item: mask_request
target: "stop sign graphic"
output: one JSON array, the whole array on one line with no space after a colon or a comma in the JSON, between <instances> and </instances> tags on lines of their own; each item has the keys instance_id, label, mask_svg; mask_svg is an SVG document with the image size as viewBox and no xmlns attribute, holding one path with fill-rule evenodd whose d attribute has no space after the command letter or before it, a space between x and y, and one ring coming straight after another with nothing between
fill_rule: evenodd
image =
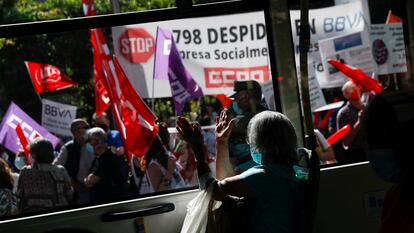
<instances>
[{"instance_id":1,"label":"stop sign graphic","mask_svg":"<svg viewBox=\"0 0 414 233\"><path fill-rule=\"evenodd\" d=\"M155 48L154 37L143 28L132 28L124 31L121 35L119 39L119 45L120 53L127 59L132 63L143 63L147 62L149 58L153 55Z\"/></svg>"}]
</instances>

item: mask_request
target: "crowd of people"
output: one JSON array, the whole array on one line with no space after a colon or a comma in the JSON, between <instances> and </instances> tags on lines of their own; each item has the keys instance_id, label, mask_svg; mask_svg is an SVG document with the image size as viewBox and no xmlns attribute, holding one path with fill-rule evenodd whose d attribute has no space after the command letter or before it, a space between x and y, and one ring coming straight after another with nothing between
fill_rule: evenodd
<instances>
[{"instance_id":1,"label":"crowd of people","mask_svg":"<svg viewBox=\"0 0 414 233\"><path fill-rule=\"evenodd\" d=\"M57 153L49 141L38 138L29 143L30 156L26 156L22 150L13 156L4 151L0 151L0 216L29 213L73 206L106 203L133 197L198 185L203 189L213 185L213 198L222 201L227 195L240 197L246 200L249 211L248 226L262 226L254 232L264 232L271 227L289 233L299 224L304 222L303 204L304 198L303 187L293 166L298 165L298 156L297 139L293 125L287 117L280 113L268 111L262 97L260 84L254 81L236 81L234 87L233 103L226 109L221 112L211 108L193 122L181 117L158 123L159 132L146 154L141 157L127 155L119 132L110 128L110 117L106 114L92 117L93 127L84 119L75 119L71 125L72 139L64 144ZM334 115L337 130L347 124L352 124L350 132L341 140L340 145L346 151L345 162L356 162L365 160L368 145L362 128L366 104L361 99L364 89L352 82L346 82L342 89L343 97L348 101ZM316 150L322 163L339 160L331 147L322 151L320 147ZM176 127L178 133L171 134L171 127Z\"/></svg>"},{"instance_id":2,"label":"crowd of people","mask_svg":"<svg viewBox=\"0 0 414 233\"><path fill-rule=\"evenodd\" d=\"M7 152L2 148L0 162L0 186L0 216L6 216L18 213L22 214L72 206L78 206L103 203L174 189L199 185L198 181L195 154L190 144L179 134L169 132L168 128L175 127L175 119L165 122L158 122L159 133L146 154L140 158L136 156L128 156L123 145L120 134L117 130L110 130L110 116L104 112L101 116L92 115L93 128L85 119L75 119L72 123L70 128L73 138L65 143L56 151L50 142L45 139L36 138L28 144L29 157L22 150L14 155ZM247 133L247 124L256 113L266 110L262 97L260 84L254 81L247 82L235 82L234 104L229 107L228 115L237 119L229 141L231 166L239 174L255 165L250 155L250 147L245 140ZM216 168L216 134L214 128L215 119L218 111L211 106L195 121L203 128L203 139L207 149L209 167L215 172ZM222 171L219 167L218 176L222 176Z\"/></svg>"},{"instance_id":3,"label":"crowd of people","mask_svg":"<svg viewBox=\"0 0 414 233\"><path fill-rule=\"evenodd\" d=\"M106 203L156 192L197 185L198 181L196 176L194 155L188 150L188 146L183 140L171 138L165 123L159 123L159 134L146 154L141 158L134 156L129 159L125 152L119 132L109 128L110 122L107 114L93 117L94 127L91 127L85 119L75 119L71 125L73 139L65 143L59 151L55 151L52 145L48 140L39 138L33 140L28 144L29 157L22 150L12 157L2 148L0 162L0 216L5 216L30 213L71 206L79 206L93 204ZM176 141L172 145L169 140Z\"/></svg>"}]
</instances>

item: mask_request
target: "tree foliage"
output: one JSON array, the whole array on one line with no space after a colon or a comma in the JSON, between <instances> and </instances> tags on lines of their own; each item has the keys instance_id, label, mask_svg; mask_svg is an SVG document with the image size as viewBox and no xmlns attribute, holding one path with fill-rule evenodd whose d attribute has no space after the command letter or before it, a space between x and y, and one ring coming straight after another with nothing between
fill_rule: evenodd
<instances>
[{"instance_id":1,"label":"tree foliage","mask_svg":"<svg viewBox=\"0 0 414 233\"><path fill-rule=\"evenodd\" d=\"M14 38L0 38L0 96L0 118L12 100L36 120L40 122L41 112L41 102L34 90L23 61L31 61L54 65L60 69L78 83L77 87L66 89L61 91L42 94L41 98L46 98L78 106L78 116L90 118L94 110L92 50L90 42L90 36L87 30ZM4 24L82 17L83 15L81 0L0 0L0 24ZM174 0L120 0L120 7L122 12L134 11L170 7L174 5ZM107 14L112 13L111 0L95 0L95 8L98 14ZM110 30L104 29L109 42ZM168 112L172 111L166 107L161 108Z\"/></svg>"}]
</instances>

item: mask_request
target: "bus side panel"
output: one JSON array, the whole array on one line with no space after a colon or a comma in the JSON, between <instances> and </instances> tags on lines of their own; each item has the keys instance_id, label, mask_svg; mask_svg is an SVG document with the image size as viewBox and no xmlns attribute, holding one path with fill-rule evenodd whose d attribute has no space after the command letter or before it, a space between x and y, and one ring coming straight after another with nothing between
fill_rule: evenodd
<instances>
[{"instance_id":1,"label":"bus side panel","mask_svg":"<svg viewBox=\"0 0 414 233\"><path fill-rule=\"evenodd\" d=\"M330 168L321 169L318 203L314 232L321 233L327 232L328 233L347 233L352 232L377 233L380 225L380 220L384 197L386 190L392 185L383 181L378 178L368 162L342 166Z\"/></svg>"}]
</instances>

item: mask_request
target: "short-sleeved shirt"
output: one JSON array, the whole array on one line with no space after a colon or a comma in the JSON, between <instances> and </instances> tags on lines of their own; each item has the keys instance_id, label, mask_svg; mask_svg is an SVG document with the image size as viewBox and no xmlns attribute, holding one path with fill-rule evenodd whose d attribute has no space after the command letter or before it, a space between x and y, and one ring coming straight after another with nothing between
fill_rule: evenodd
<instances>
[{"instance_id":1,"label":"short-sleeved shirt","mask_svg":"<svg viewBox=\"0 0 414 233\"><path fill-rule=\"evenodd\" d=\"M122 181L120 169L117 157L116 155L112 153L110 149L108 149L94 161L91 173L96 176L100 177L100 181L96 185L91 188L91 201L94 203L100 203L107 202L119 199L122 194Z\"/></svg>"},{"instance_id":2,"label":"short-sleeved shirt","mask_svg":"<svg viewBox=\"0 0 414 233\"><path fill-rule=\"evenodd\" d=\"M345 106L340 109L337 116L337 128L338 130L348 124L354 125L358 120L358 115L360 110L354 107L348 102ZM363 132L361 129L347 149L348 150L357 150L364 149L366 144L364 138Z\"/></svg>"},{"instance_id":3,"label":"short-sleeved shirt","mask_svg":"<svg viewBox=\"0 0 414 233\"><path fill-rule=\"evenodd\" d=\"M245 232L255 232L262 233L275 232L279 233L298 232L294 229L303 225L304 213L303 205L304 195L303 186L295 176L295 173L292 167L281 165L274 164L270 165L258 165L249 169L240 175L249 186L255 195L255 198L246 204L250 214L249 218L250 222L248 225L252 228Z\"/></svg>"}]
</instances>

